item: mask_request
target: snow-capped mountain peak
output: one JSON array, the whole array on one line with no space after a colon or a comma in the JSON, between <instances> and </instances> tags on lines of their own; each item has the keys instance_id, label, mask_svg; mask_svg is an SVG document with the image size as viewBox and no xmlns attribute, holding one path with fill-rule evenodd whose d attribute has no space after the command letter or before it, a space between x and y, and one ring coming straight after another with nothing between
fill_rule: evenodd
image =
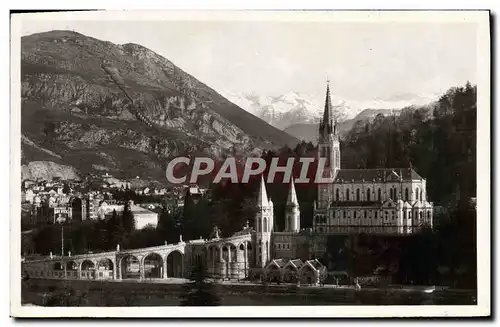
<instances>
[{"instance_id":1,"label":"snow-capped mountain peak","mask_svg":"<svg viewBox=\"0 0 500 327\"><path fill-rule=\"evenodd\" d=\"M230 101L236 104L245 110L262 119L272 125L278 128L283 129L295 124L312 123L318 123L323 115L325 96L314 96L294 91L279 95L268 95L227 91L219 92ZM436 99L431 95L422 95L408 100L396 99L385 99L376 98L364 101L353 101L331 94L331 98L334 114L341 120L354 118L358 114L365 109L391 109L398 110L411 105L418 105L428 103Z\"/></svg>"}]
</instances>

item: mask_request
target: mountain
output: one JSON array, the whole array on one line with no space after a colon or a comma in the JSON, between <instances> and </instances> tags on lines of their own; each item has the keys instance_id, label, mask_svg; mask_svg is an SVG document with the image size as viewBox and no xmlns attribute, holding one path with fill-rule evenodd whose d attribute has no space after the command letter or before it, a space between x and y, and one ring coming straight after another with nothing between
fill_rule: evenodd
<instances>
[{"instance_id":1,"label":"mountain","mask_svg":"<svg viewBox=\"0 0 500 327\"><path fill-rule=\"evenodd\" d=\"M323 98L319 99L312 96L295 92L291 92L280 95L258 95L253 93L249 94L223 91L222 94L228 99L254 115L262 119L275 127L283 130L289 126L306 123L319 123L323 110ZM346 106L343 100L332 97L332 103L337 104L334 109L340 113L344 114L350 112L350 108Z\"/></svg>"},{"instance_id":2,"label":"mountain","mask_svg":"<svg viewBox=\"0 0 500 327\"><path fill-rule=\"evenodd\" d=\"M318 122L321 114L321 107L311 99L303 96L295 92L291 92L283 95L271 96L230 92L221 92L225 97L231 101L237 104L244 109L267 122L277 128L282 129L297 123L308 123Z\"/></svg>"},{"instance_id":3,"label":"mountain","mask_svg":"<svg viewBox=\"0 0 500 327\"><path fill-rule=\"evenodd\" d=\"M360 121L364 122L367 121L371 121L378 114L389 115L393 114L398 115L401 109L365 109L355 116L354 118L345 120L338 123L339 130L341 137L345 136L349 132L356 122ZM302 123L300 124L294 124L284 129L284 131L297 138L301 140L309 141L315 143L317 142L318 134L318 127L319 127L317 123Z\"/></svg>"},{"instance_id":4,"label":"mountain","mask_svg":"<svg viewBox=\"0 0 500 327\"><path fill-rule=\"evenodd\" d=\"M252 93L249 94L224 90L220 92L228 99L254 115L262 119L275 127L289 132L290 134L300 138L310 134L307 125L314 124L318 124L323 114L324 106L324 95L318 96L296 92L291 92L281 95L259 95ZM349 124L349 120L355 120L363 119L366 115L375 117L377 109L381 112L386 112L391 110L385 108L393 108L395 110L413 105L424 105L438 97L434 94L421 94L417 95L407 94L397 94L387 99L374 99L362 101L358 101L350 99L345 99L334 94L334 90L332 88L331 100L332 100L334 115L341 121L345 121L348 126L352 126L353 122Z\"/></svg>"},{"instance_id":5,"label":"mountain","mask_svg":"<svg viewBox=\"0 0 500 327\"><path fill-rule=\"evenodd\" d=\"M176 66L167 59L140 45L134 44L118 45L69 31L52 31L23 37L21 41L21 97L22 165L29 165L30 161L50 162L73 167L80 173L93 173L101 171L108 171L122 178L140 177L164 181L165 168L168 160L176 156L201 154L218 158L230 155L248 155L266 148L274 149L287 144L293 146L298 140L286 133L275 128L232 103L212 89Z\"/></svg>"}]
</instances>

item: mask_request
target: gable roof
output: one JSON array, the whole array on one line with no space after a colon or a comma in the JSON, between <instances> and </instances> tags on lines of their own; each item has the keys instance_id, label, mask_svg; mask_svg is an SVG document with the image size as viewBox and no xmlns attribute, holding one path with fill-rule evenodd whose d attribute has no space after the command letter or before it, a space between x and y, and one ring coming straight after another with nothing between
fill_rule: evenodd
<instances>
[{"instance_id":1,"label":"gable roof","mask_svg":"<svg viewBox=\"0 0 500 327\"><path fill-rule=\"evenodd\" d=\"M266 267L266 269L270 268L272 266L276 266L278 268L283 268L285 265L285 261L282 259L275 259L270 262L269 263Z\"/></svg>"},{"instance_id":2,"label":"gable roof","mask_svg":"<svg viewBox=\"0 0 500 327\"><path fill-rule=\"evenodd\" d=\"M300 259L292 259L294 260L289 260L289 261L285 267L289 265L290 265L298 269L303 265L303 261Z\"/></svg>"},{"instance_id":3,"label":"gable roof","mask_svg":"<svg viewBox=\"0 0 500 327\"><path fill-rule=\"evenodd\" d=\"M316 259L313 260L309 260L308 262L314 267L318 270L319 270L323 267L325 266Z\"/></svg>"},{"instance_id":4,"label":"gable roof","mask_svg":"<svg viewBox=\"0 0 500 327\"><path fill-rule=\"evenodd\" d=\"M423 178L411 168L383 168L379 169L340 169L334 182L377 182L400 181L422 180Z\"/></svg>"}]
</instances>

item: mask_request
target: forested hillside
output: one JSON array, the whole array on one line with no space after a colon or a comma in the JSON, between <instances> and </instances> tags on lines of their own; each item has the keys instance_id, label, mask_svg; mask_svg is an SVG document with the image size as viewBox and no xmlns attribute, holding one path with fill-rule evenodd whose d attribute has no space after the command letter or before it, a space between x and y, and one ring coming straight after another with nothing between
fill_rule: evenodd
<instances>
[{"instance_id":1,"label":"forested hillside","mask_svg":"<svg viewBox=\"0 0 500 327\"><path fill-rule=\"evenodd\" d=\"M459 193L464 198L476 196L476 103L477 89L468 82L464 87L451 87L435 104L425 107L405 108L399 116L388 116L378 115L372 123L359 123L352 127L341 147L342 168L412 167L422 176L427 179L429 200L441 204L447 204L450 200L458 198Z\"/></svg>"}]
</instances>

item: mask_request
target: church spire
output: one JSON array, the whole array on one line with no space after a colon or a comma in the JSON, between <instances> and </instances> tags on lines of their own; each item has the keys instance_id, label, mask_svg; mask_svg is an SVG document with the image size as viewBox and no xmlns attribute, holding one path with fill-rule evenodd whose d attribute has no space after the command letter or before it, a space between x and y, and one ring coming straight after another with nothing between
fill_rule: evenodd
<instances>
[{"instance_id":1,"label":"church spire","mask_svg":"<svg viewBox=\"0 0 500 327\"><path fill-rule=\"evenodd\" d=\"M299 206L295 189L293 178L292 177L291 181L288 195L286 205L289 206Z\"/></svg>"},{"instance_id":2,"label":"church spire","mask_svg":"<svg viewBox=\"0 0 500 327\"><path fill-rule=\"evenodd\" d=\"M332 119L333 117L331 100L329 82L329 80L327 80L327 84L326 95L324 111L323 118L320 124L320 134L327 135L332 133L333 131L333 124Z\"/></svg>"},{"instance_id":3,"label":"church spire","mask_svg":"<svg viewBox=\"0 0 500 327\"><path fill-rule=\"evenodd\" d=\"M261 175L261 180L260 187L258 193L257 207L267 207L268 205L268 200L266 188L263 175Z\"/></svg>"}]
</instances>

